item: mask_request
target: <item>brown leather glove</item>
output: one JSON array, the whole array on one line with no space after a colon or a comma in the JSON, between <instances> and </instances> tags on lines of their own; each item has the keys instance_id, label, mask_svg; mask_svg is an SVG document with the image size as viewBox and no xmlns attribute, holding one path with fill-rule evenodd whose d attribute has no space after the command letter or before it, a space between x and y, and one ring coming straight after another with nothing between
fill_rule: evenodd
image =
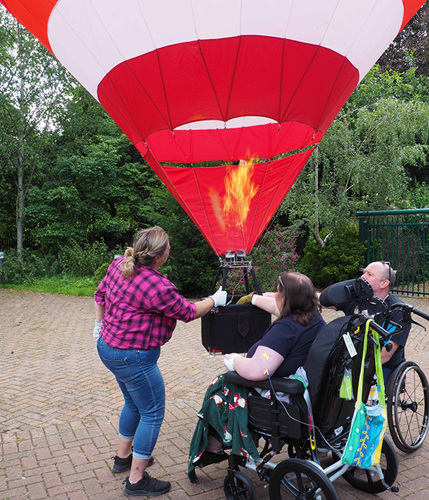
<instances>
[{"instance_id":1,"label":"brown leather glove","mask_svg":"<svg viewBox=\"0 0 429 500\"><path fill-rule=\"evenodd\" d=\"M247 304L247 303L251 303L253 295L257 292L254 291L249 294L242 297L237 301L236 305Z\"/></svg>"}]
</instances>

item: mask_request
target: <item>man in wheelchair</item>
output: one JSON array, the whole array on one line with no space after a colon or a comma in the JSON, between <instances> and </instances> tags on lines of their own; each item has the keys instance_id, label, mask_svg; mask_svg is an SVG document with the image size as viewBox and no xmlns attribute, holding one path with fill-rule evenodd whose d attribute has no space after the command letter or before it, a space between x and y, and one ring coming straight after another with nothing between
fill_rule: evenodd
<instances>
[{"instance_id":1,"label":"man in wheelchair","mask_svg":"<svg viewBox=\"0 0 429 500\"><path fill-rule=\"evenodd\" d=\"M392 294L391 290L395 283L395 272L388 262L375 261L371 263L365 268L360 280L351 280L335 284L323 290L319 297L320 304L324 307L332 307L343 312L348 315L364 312L369 316L374 316L377 322L393 335L380 352L383 366L384 379L387 383L390 374L405 358L404 349L410 332L411 322L403 314L400 309L392 310L392 304L404 303L400 299ZM393 326L390 322L400 326ZM399 333L394 334L397 329Z\"/></svg>"}]
</instances>

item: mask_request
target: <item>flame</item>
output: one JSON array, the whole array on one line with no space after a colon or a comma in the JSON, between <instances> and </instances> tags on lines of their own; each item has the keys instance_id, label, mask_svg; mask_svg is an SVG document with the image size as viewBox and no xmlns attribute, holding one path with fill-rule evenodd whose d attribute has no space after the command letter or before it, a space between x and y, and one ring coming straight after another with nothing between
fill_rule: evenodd
<instances>
[{"instance_id":1,"label":"flame","mask_svg":"<svg viewBox=\"0 0 429 500\"><path fill-rule=\"evenodd\" d=\"M241 160L238 166L234 167L230 165L227 169L227 173L225 179L225 189L226 193L224 199L224 210L225 218L230 221L235 221L235 226L242 227L247 218L251 201L256 194L258 190L252 179L254 168L254 162L252 158L248 161Z\"/></svg>"},{"instance_id":2,"label":"flame","mask_svg":"<svg viewBox=\"0 0 429 500\"><path fill-rule=\"evenodd\" d=\"M234 226L242 228L247 218L252 200L259 190L252 179L254 170L254 159L247 161L241 160L238 166L234 166L230 165L226 167L226 175L224 180L225 194L223 197L219 194L213 186L209 188L208 192L211 202L212 208L220 229L225 232L226 228Z\"/></svg>"},{"instance_id":3,"label":"flame","mask_svg":"<svg viewBox=\"0 0 429 500\"><path fill-rule=\"evenodd\" d=\"M208 194L210 198L214 215L222 232L225 232L225 222L223 217L222 202L221 196L219 194L213 186L211 186L208 191Z\"/></svg>"}]
</instances>

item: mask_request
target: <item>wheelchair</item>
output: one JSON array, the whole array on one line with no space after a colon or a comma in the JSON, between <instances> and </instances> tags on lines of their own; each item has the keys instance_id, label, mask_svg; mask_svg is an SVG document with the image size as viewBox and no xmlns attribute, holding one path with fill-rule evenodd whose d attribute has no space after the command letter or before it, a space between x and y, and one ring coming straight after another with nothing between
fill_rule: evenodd
<instances>
[{"instance_id":1,"label":"wheelchair","mask_svg":"<svg viewBox=\"0 0 429 500\"><path fill-rule=\"evenodd\" d=\"M335 319L321 331L312 346L304 366L308 379L307 389L299 380L272 377L262 382L248 381L234 372L227 372L224 381L249 388L248 402L248 427L256 444L263 442L260 461L255 461L250 458L229 454L227 474L224 483L224 492L227 499L255 499L255 488L246 475L240 471L240 467L255 470L260 481L268 482L270 499L293 498L302 499L335 500L339 498L333 482L341 476L355 488L370 493L377 493L387 490L398 491L394 484L398 471L398 462L394 447L385 436L382 447L380 465L362 469L342 463L341 459L348 437L354 410L355 400L339 397L345 369L351 370L353 394L356 394L363 352L364 325L370 320L370 332L375 331L386 338L390 335L374 321L362 314ZM374 351L369 348L365 360L365 374L363 388L363 401L368 398L375 372ZM271 461L286 445L289 458L278 463ZM253 389L256 384L258 388L270 390L270 398L264 398ZM278 400L277 393L289 394L291 400L288 404Z\"/></svg>"},{"instance_id":2,"label":"wheelchair","mask_svg":"<svg viewBox=\"0 0 429 500\"><path fill-rule=\"evenodd\" d=\"M373 318L361 314L335 319L323 329L313 343L304 367L308 377L308 389L298 380L273 377L263 382L248 381L234 372L227 372L224 381L247 387L249 391L248 402L248 427L257 445L263 440L260 462L231 454L228 459L227 475L224 482L224 491L227 499L255 499L255 489L251 481L239 468L244 467L255 471L259 480L268 483L270 499L295 498L337 500L338 496L333 482L341 476L356 489L372 494L380 493L386 490L399 491L394 485L398 472L398 461L395 449L389 439L385 436L382 444L380 465L362 469L342 463L341 458L349 434L355 401L341 398L340 391L345 369L351 369L352 375L353 394L356 394L363 348L363 325L370 320L370 333L375 331L386 341L392 336ZM404 361L392 372L387 385L386 409L391 437L398 448L408 453L418 448L424 441L428 432L428 383L425 375L419 366L411 361ZM373 353L370 348L365 359L365 373L363 393L363 401L367 400L374 382L375 366ZM429 315L407 304L395 304L394 308L401 308L405 316L415 314L429 321ZM280 454L286 445L289 458L278 463L272 461L275 455ZM265 398L253 389L255 385L270 392L270 398ZM277 393L289 394L291 400L288 404L278 400ZM357 354L353 357L345 339L348 335Z\"/></svg>"}]
</instances>

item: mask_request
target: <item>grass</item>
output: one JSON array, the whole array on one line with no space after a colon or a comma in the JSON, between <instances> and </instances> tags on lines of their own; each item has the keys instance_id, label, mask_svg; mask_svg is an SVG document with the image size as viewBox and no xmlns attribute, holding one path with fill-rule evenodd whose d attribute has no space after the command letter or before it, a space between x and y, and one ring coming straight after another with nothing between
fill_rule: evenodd
<instances>
[{"instance_id":1,"label":"grass","mask_svg":"<svg viewBox=\"0 0 429 500\"><path fill-rule=\"evenodd\" d=\"M4 288L31 291L46 293L65 294L83 296L93 296L97 285L95 285L92 277L75 277L63 274L58 276L38 278L33 279L30 283L20 284L4 284L0 283L0 287Z\"/></svg>"}]
</instances>

